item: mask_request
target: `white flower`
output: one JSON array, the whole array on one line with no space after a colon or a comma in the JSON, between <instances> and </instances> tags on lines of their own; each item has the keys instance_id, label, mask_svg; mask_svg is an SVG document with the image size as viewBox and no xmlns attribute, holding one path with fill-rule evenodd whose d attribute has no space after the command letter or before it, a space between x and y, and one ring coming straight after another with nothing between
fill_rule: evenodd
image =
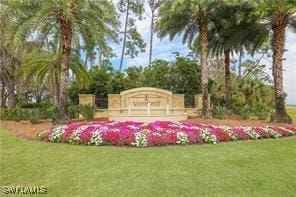
<instances>
[{"instance_id":1,"label":"white flower","mask_svg":"<svg viewBox=\"0 0 296 197\"><path fill-rule=\"evenodd\" d=\"M250 135L252 139L256 139L260 138L260 135L253 130L252 129L251 127L244 127L244 131L249 135Z\"/></svg>"},{"instance_id":2,"label":"white flower","mask_svg":"<svg viewBox=\"0 0 296 197\"><path fill-rule=\"evenodd\" d=\"M236 135L231 129L232 128L227 127L223 127L224 131L225 132L226 132L231 139L232 140L234 141L237 140L237 136Z\"/></svg>"},{"instance_id":3,"label":"white flower","mask_svg":"<svg viewBox=\"0 0 296 197\"><path fill-rule=\"evenodd\" d=\"M56 128L49 138L50 141L52 142L56 142L65 132L65 130L66 126L60 126Z\"/></svg>"},{"instance_id":4,"label":"white flower","mask_svg":"<svg viewBox=\"0 0 296 197\"><path fill-rule=\"evenodd\" d=\"M103 141L102 138L101 134L98 128L97 130L92 133L92 136L89 143L87 144L94 144L98 146L98 145L102 144Z\"/></svg>"},{"instance_id":5,"label":"white flower","mask_svg":"<svg viewBox=\"0 0 296 197\"><path fill-rule=\"evenodd\" d=\"M201 128L202 136L203 141L207 143L217 144L215 143L217 143L217 139L215 135L212 135L210 131L206 128Z\"/></svg>"},{"instance_id":6,"label":"white flower","mask_svg":"<svg viewBox=\"0 0 296 197\"><path fill-rule=\"evenodd\" d=\"M269 128L263 128L263 130L269 134L272 138L278 138L282 136L282 135L274 131L273 129Z\"/></svg>"},{"instance_id":7,"label":"white flower","mask_svg":"<svg viewBox=\"0 0 296 197\"><path fill-rule=\"evenodd\" d=\"M177 139L176 143L178 144L182 144L183 145L189 143L189 141L186 133L182 132L177 132Z\"/></svg>"},{"instance_id":8,"label":"white flower","mask_svg":"<svg viewBox=\"0 0 296 197\"><path fill-rule=\"evenodd\" d=\"M148 141L146 137L147 134L146 133L150 131L148 129L144 129L146 130L143 130L139 132L135 133L135 142L132 142L131 145L138 147L146 147L148 145Z\"/></svg>"}]
</instances>

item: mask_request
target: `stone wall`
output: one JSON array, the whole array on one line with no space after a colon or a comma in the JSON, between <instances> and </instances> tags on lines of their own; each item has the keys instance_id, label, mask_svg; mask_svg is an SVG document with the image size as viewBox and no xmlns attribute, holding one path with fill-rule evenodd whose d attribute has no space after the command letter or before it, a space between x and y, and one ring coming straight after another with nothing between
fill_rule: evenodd
<instances>
[{"instance_id":1,"label":"stone wall","mask_svg":"<svg viewBox=\"0 0 296 197\"><path fill-rule=\"evenodd\" d=\"M184 94L166 94L166 92L158 92L154 90L155 91L149 92L149 88L144 88L138 93L140 94L135 93L125 94L109 94L108 97L108 109L113 110L127 109L130 101L131 102L148 102L150 101L145 101L145 98L150 98L145 96L147 95L150 96L151 101L155 103L159 101L159 106L154 107L156 106L151 105L152 109L153 107L158 108L156 107L162 108L166 108L166 104L169 104L170 108L173 109L183 109L185 108L184 101ZM79 104L84 105L95 105L95 95L91 94L79 94ZM196 95L195 96L195 104L194 108L201 109L202 109L202 94L198 94ZM131 103L131 108L135 108L138 106L133 106L133 104ZM141 106L146 109L146 104L145 106ZM209 104L210 102L210 94L209 96Z\"/></svg>"},{"instance_id":2,"label":"stone wall","mask_svg":"<svg viewBox=\"0 0 296 197\"><path fill-rule=\"evenodd\" d=\"M93 94L79 94L79 104L82 105L95 105L95 95Z\"/></svg>"},{"instance_id":3,"label":"stone wall","mask_svg":"<svg viewBox=\"0 0 296 197\"><path fill-rule=\"evenodd\" d=\"M199 110L202 109L202 94L195 95L195 104L194 108L185 108L184 99L185 94L173 94L170 92L165 90L154 88L137 88L121 92L121 94L108 94L108 109L102 110L100 112L96 112L96 118L104 118L108 117L108 114L127 114L130 106L132 115L142 114L146 114L147 106L148 103L152 103L151 105L152 115L165 114L167 105L169 105L170 113L173 114L181 114L185 113L188 114L188 117L195 117L199 115ZM95 105L95 95L91 94L79 94L79 104L84 105ZM209 103L210 101L210 94L209 96Z\"/></svg>"},{"instance_id":4,"label":"stone wall","mask_svg":"<svg viewBox=\"0 0 296 197\"><path fill-rule=\"evenodd\" d=\"M195 96L195 106L194 107L198 109L202 109L202 94L198 94L196 95ZM210 93L208 97L209 107L210 105Z\"/></svg>"},{"instance_id":5,"label":"stone wall","mask_svg":"<svg viewBox=\"0 0 296 197\"><path fill-rule=\"evenodd\" d=\"M108 94L108 109L120 109L121 107L121 96L118 94Z\"/></svg>"},{"instance_id":6,"label":"stone wall","mask_svg":"<svg viewBox=\"0 0 296 197\"><path fill-rule=\"evenodd\" d=\"M184 105L184 94L173 94L172 97L172 108L183 108L181 109L185 108Z\"/></svg>"}]
</instances>

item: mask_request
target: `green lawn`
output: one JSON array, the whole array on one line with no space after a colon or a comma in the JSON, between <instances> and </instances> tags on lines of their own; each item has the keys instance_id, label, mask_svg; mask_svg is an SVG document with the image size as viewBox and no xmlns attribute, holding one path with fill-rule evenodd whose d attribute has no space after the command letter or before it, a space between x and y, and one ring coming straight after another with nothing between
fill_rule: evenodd
<instances>
[{"instance_id":1,"label":"green lawn","mask_svg":"<svg viewBox=\"0 0 296 197\"><path fill-rule=\"evenodd\" d=\"M278 140L246 141L234 142L211 145L173 146L154 148L141 148L102 147L77 146L62 144L55 144L25 140L17 137L6 129L0 127L1 137L1 187L5 185L45 185L48 189L48 195L42 196L295 196L296 190L296 138L292 137Z\"/></svg>"},{"instance_id":2,"label":"green lawn","mask_svg":"<svg viewBox=\"0 0 296 197\"><path fill-rule=\"evenodd\" d=\"M296 107L292 108L287 108L287 111L289 115L290 115L293 120L293 123L296 123Z\"/></svg>"}]
</instances>

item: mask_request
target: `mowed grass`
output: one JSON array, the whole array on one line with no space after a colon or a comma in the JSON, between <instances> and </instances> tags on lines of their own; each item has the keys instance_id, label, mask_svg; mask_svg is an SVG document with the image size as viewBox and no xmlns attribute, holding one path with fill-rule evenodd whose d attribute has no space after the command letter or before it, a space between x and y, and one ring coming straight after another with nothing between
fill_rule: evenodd
<instances>
[{"instance_id":1,"label":"mowed grass","mask_svg":"<svg viewBox=\"0 0 296 197\"><path fill-rule=\"evenodd\" d=\"M292 118L294 124L295 122L296 124L296 107L292 108L291 106L290 108L286 108L287 111L291 118Z\"/></svg>"},{"instance_id":2,"label":"mowed grass","mask_svg":"<svg viewBox=\"0 0 296 197\"><path fill-rule=\"evenodd\" d=\"M292 137L275 140L242 141L209 145L174 146L150 148L102 147L78 146L31 141L19 138L6 129L0 127L1 135L1 187L7 185L45 185L48 189L48 195L41 196L295 196L296 190L296 138Z\"/></svg>"}]
</instances>

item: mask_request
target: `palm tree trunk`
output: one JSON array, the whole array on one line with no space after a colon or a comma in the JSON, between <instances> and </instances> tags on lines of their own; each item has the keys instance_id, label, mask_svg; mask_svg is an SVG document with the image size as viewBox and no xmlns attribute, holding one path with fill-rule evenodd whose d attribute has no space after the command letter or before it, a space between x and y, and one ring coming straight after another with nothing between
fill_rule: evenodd
<instances>
[{"instance_id":1,"label":"palm tree trunk","mask_svg":"<svg viewBox=\"0 0 296 197\"><path fill-rule=\"evenodd\" d=\"M152 9L151 19L150 30L150 39L149 54L149 65L151 64L152 58L152 53L153 43L153 39L154 23L154 10Z\"/></svg>"},{"instance_id":2,"label":"palm tree trunk","mask_svg":"<svg viewBox=\"0 0 296 197\"><path fill-rule=\"evenodd\" d=\"M98 66L101 67L102 67L102 53L101 49L98 48Z\"/></svg>"},{"instance_id":3,"label":"palm tree trunk","mask_svg":"<svg viewBox=\"0 0 296 197\"><path fill-rule=\"evenodd\" d=\"M275 98L276 110L273 118L272 119L273 122L287 123L291 124L292 123L292 119L291 118L287 113L285 107L285 99L286 95L283 88L283 82L282 65L284 48L285 38L285 32L286 26L282 24L276 24L272 27L273 33L273 38L272 42L273 52L273 67L272 65L273 72L274 84Z\"/></svg>"},{"instance_id":4,"label":"palm tree trunk","mask_svg":"<svg viewBox=\"0 0 296 197\"><path fill-rule=\"evenodd\" d=\"M251 100L252 94L248 93L246 94L245 95L245 104L251 106L252 102L252 98Z\"/></svg>"},{"instance_id":5,"label":"palm tree trunk","mask_svg":"<svg viewBox=\"0 0 296 197\"><path fill-rule=\"evenodd\" d=\"M1 104L0 108L5 108L6 106L6 100L5 89L5 85L3 81L1 81L1 86L2 84L1 89Z\"/></svg>"},{"instance_id":6,"label":"palm tree trunk","mask_svg":"<svg viewBox=\"0 0 296 197\"><path fill-rule=\"evenodd\" d=\"M199 17L199 34L200 56L201 70L202 90L202 105L203 103L202 112L202 117L204 118L208 118L210 117L209 108L209 103L208 86L208 82L209 72L207 63L208 43L208 33L206 13L201 13Z\"/></svg>"},{"instance_id":7,"label":"palm tree trunk","mask_svg":"<svg viewBox=\"0 0 296 197\"><path fill-rule=\"evenodd\" d=\"M88 54L86 53L84 61L84 66L85 64L86 69L88 69L87 62L88 64Z\"/></svg>"},{"instance_id":8,"label":"palm tree trunk","mask_svg":"<svg viewBox=\"0 0 296 197\"><path fill-rule=\"evenodd\" d=\"M58 105L59 101L59 84L57 79L56 72L55 68L54 67L51 71L51 80L52 84L51 82L52 88L52 96L54 105Z\"/></svg>"},{"instance_id":9,"label":"palm tree trunk","mask_svg":"<svg viewBox=\"0 0 296 197\"><path fill-rule=\"evenodd\" d=\"M242 62L243 52L243 47L241 47L240 50L239 54L238 69L238 75L239 77L238 78L240 79L242 75L242 68L241 70L242 66Z\"/></svg>"},{"instance_id":10,"label":"palm tree trunk","mask_svg":"<svg viewBox=\"0 0 296 197\"><path fill-rule=\"evenodd\" d=\"M55 78L53 69L51 69L51 85L52 97L52 101L55 106L57 103L55 97L56 93L55 95L56 92L55 91L55 79L53 78Z\"/></svg>"},{"instance_id":11,"label":"palm tree trunk","mask_svg":"<svg viewBox=\"0 0 296 197\"><path fill-rule=\"evenodd\" d=\"M233 109L232 108L232 88L231 79L230 62L230 56L231 50L229 49L225 50L224 49L224 54L225 72L225 86L226 104L226 108L229 110Z\"/></svg>"},{"instance_id":12,"label":"palm tree trunk","mask_svg":"<svg viewBox=\"0 0 296 197\"><path fill-rule=\"evenodd\" d=\"M63 14L60 18L61 34L61 48L62 48L61 73L60 84L59 97L60 95L58 108L59 110L59 118L58 123L61 124L65 124L70 122L70 119L67 113L67 104L68 92L69 72L69 61L71 50L71 45L73 33L72 31L72 27L70 22Z\"/></svg>"},{"instance_id":13,"label":"palm tree trunk","mask_svg":"<svg viewBox=\"0 0 296 197\"><path fill-rule=\"evenodd\" d=\"M11 77L8 82L7 87L7 108L15 108L16 104L15 86L15 82L13 78L14 77Z\"/></svg>"},{"instance_id":14,"label":"palm tree trunk","mask_svg":"<svg viewBox=\"0 0 296 197\"><path fill-rule=\"evenodd\" d=\"M125 50L126 42L127 32L128 22L129 14L130 4L129 0L127 0L127 7L125 21L124 37L123 41L123 45L122 49L121 58L119 70L121 71L122 69L123 62Z\"/></svg>"},{"instance_id":15,"label":"palm tree trunk","mask_svg":"<svg viewBox=\"0 0 296 197\"><path fill-rule=\"evenodd\" d=\"M60 84L58 78L57 74L56 76L55 74L55 95L56 105L58 105L60 97Z\"/></svg>"}]
</instances>

